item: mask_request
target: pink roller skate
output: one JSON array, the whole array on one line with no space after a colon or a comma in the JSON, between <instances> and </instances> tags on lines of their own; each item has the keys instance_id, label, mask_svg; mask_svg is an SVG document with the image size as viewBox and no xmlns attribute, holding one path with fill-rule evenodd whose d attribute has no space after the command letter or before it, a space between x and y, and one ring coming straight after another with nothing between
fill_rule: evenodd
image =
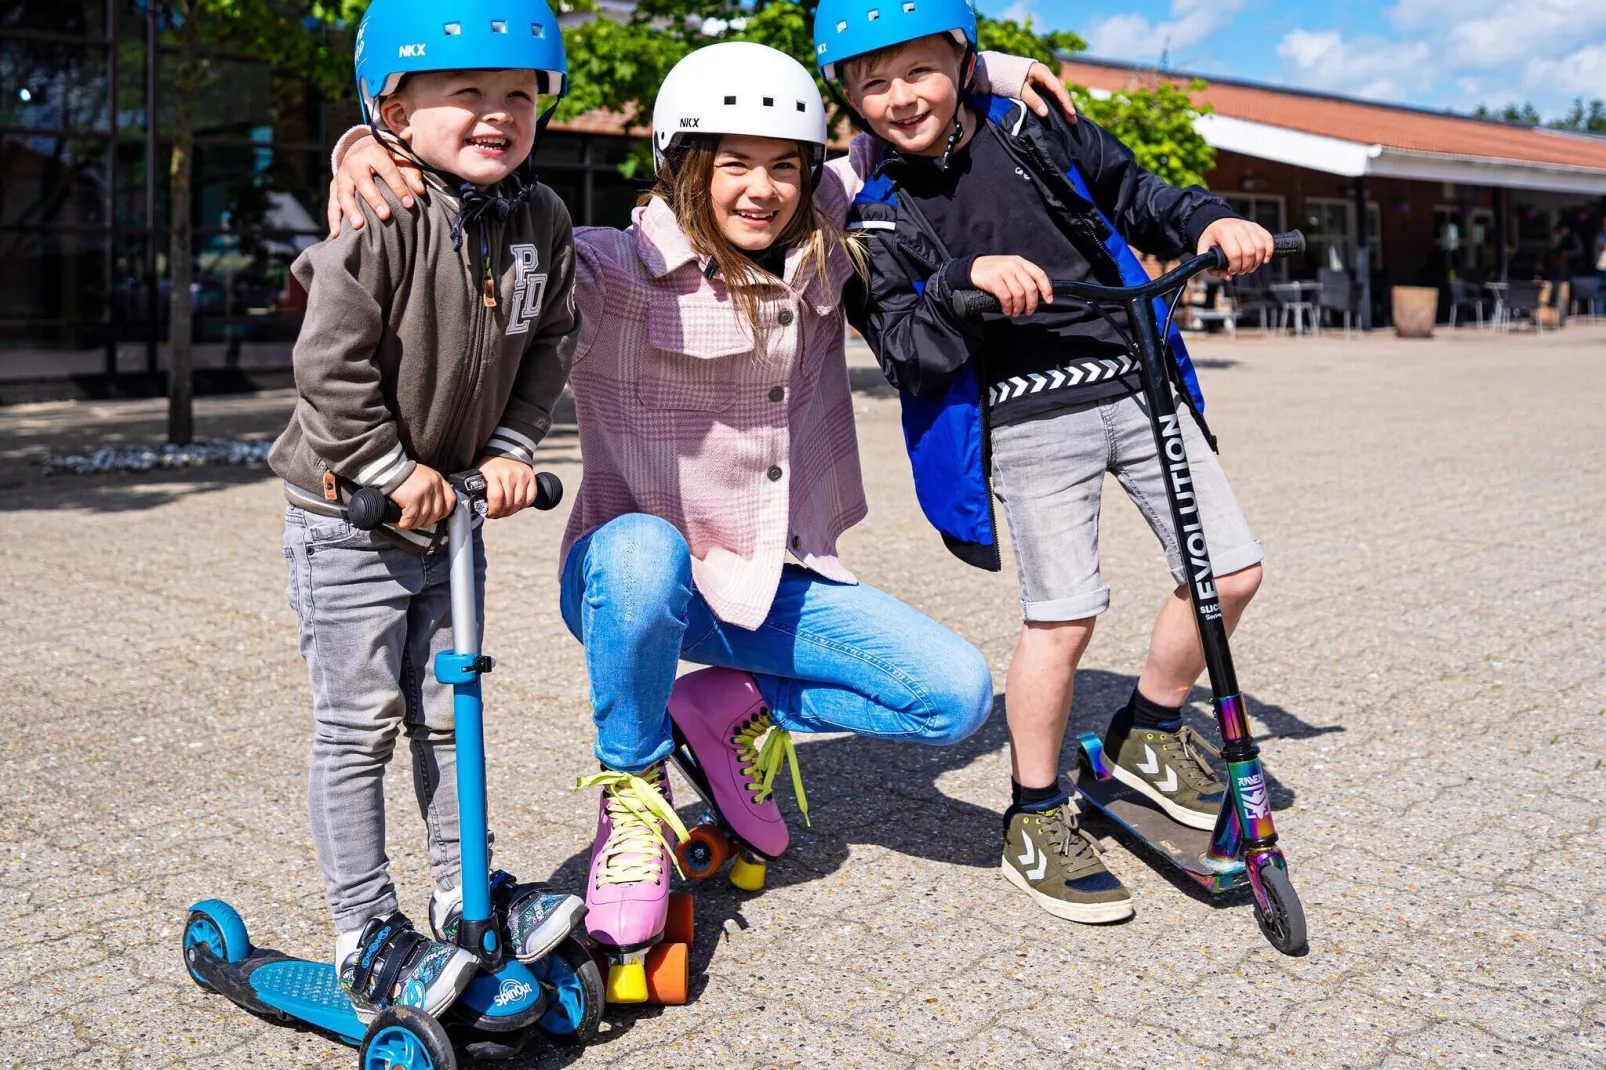
<instances>
[{"instance_id":1,"label":"pink roller skate","mask_svg":"<svg viewBox=\"0 0 1606 1070\"><path fill-rule=\"evenodd\" d=\"M663 826L668 825L681 840L688 834L674 810L662 762L637 775L609 770L579 780L577 788L602 787L598 823L585 899L587 930L606 955L606 999L618 1003L684 1003L687 997L687 955L692 936L691 897L670 892L671 851Z\"/></svg>"},{"instance_id":2,"label":"pink roller skate","mask_svg":"<svg viewBox=\"0 0 1606 1070\"><path fill-rule=\"evenodd\" d=\"M789 832L772 795L773 779L783 763L789 763L798 805L807 822L807 804L789 732L775 725L751 674L712 667L683 676L674 685L669 704L677 746L672 758L711 810L675 849L684 875L706 880L735 854L729 878L734 887L748 891L762 890L768 860L777 857L788 847Z\"/></svg>"}]
</instances>

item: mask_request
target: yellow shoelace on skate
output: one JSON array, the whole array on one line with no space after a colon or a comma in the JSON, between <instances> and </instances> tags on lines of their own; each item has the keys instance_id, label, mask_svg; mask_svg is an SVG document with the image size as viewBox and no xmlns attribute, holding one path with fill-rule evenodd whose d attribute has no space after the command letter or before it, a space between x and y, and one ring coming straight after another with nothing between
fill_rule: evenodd
<instances>
[{"instance_id":1,"label":"yellow shoelace on skate","mask_svg":"<svg viewBox=\"0 0 1606 1070\"><path fill-rule=\"evenodd\" d=\"M789 765L798 806L806 825L810 825L807 801L791 735L787 730L774 725L768 710L763 710L733 736L742 765L741 772L750 779L747 785L755 803L762 802L773 794L773 780L783 764ZM760 736L764 736L762 744L757 743Z\"/></svg>"},{"instance_id":2,"label":"yellow shoelace on skate","mask_svg":"<svg viewBox=\"0 0 1606 1070\"><path fill-rule=\"evenodd\" d=\"M598 884L626 884L650 881L657 883L663 876L655 847L662 846L679 872L680 868L673 849L662 833L660 822L668 824L682 842L688 837L687 829L659 789L664 773L661 765L649 771L645 776L609 770L578 779L577 790L601 786L606 794L606 809L611 825L611 833L603 849Z\"/></svg>"}]
</instances>

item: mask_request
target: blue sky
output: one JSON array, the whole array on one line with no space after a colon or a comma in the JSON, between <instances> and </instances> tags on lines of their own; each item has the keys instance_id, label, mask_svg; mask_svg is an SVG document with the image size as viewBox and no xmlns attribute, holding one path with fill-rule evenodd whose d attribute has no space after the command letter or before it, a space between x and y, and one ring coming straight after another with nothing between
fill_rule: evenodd
<instances>
[{"instance_id":1,"label":"blue sky","mask_svg":"<svg viewBox=\"0 0 1606 1070\"><path fill-rule=\"evenodd\" d=\"M1018 19L1029 14L1038 28L1073 29L1089 40L1091 55L1156 64L1167 44L1172 67L1420 105L1470 111L1477 103L1533 102L1546 117L1564 111L1574 97L1606 97L1606 0L1249 0L1088 0L978 0L978 8L988 14Z\"/></svg>"}]
</instances>

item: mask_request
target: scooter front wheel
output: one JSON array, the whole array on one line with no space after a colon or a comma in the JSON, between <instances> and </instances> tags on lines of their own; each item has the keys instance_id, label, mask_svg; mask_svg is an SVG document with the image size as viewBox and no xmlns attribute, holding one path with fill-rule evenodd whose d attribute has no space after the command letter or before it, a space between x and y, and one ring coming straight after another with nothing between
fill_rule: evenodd
<instances>
[{"instance_id":1,"label":"scooter front wheel","mask_svg":"<svg viewBox=\"0 0 1606 1070\"><path fill-rule=\"evenodd\" d=\"M579 937L571 936L545 958L530 967L538 978L555 989L557 998L537 1024L547 1035L566 1042L587 1043L594 1037L601 1020L605 994L601 971L589 950Z\"/></svg>"},{"instance_id":2,"label":"scooter front wheel","mask_svg":"<svg viewBox=\"0 0 1606 1070\"><path fill-rule=\"evenodd\" d=\"M252 953L245 925L237 912L226 903L219 900L206 900L192 905L187 918L182 945L186 966L193 980L202 987L210 991L212 987L197 969L197 957L203 948L221 962L230 963L242 961Z\"/></svg>"},{"instance_id":3,"label":"scooter front wheel","mask_svg":"<svg viewBox=\"0 0 1606 1070\"><path fill-rule=\"evenodd\" d=\"M1265 911L1257 901L1254 909L1256 921L1268 941L1279 951L1286 955L1297 955L1307 947L1307 927L1302 905L1284 868L1268 861L1259 870L1260 883L1272 909Z\"/></svg>"},{"instance_id":4,"label":"scooter front wheel","mask_svg":"<svg viewBox=\"0 0 1606 1070\"><path fill-rule=\"evenodd\" d=\"M444 1028L436 1019L424 1012L406 1005L393 1005L380 1012L368 1029L360 1049L360 1070L456 1070L457 1064L454 1051Z\"/></svg>"}]
</instances>

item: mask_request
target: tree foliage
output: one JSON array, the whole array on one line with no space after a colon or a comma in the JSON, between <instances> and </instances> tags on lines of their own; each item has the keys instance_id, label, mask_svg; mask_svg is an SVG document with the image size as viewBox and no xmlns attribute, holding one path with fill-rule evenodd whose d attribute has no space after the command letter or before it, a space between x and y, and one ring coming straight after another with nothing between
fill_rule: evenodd
<instances>
[{"instance_id":1,"label":"tree foliage","mask_svg":"<svg viewBox=\"0 0 1606 1070\"><path fill-rule=\"evenodd\" d=\"M646 126L657 90L670 68L690 50L722 40L752 40L794 55L810 71L816 70L811 28L817 0L756 0L750 5L724 0L643 0L627 22L596 18L564 30L573 88L557 114L566 119L599 107L626 114ZM1140 160L1170 182L1197 183L1213 163L1213 151L1190 127L1196 111L1187 91L1165 82L1100 99L1080 91L1077 106L1133 146ZM1054 67L1060 56L1086 49L1082 37L1067 31L1037 32L1029 18L1024 23L978 16L979 47L1034 58ZM622 168L628 175L640 173L651 156L644 150ZM594 10L593 0L571 0L564 11ZM819 88L828 101L834 99L822 81Z\"/></svg>"},{"instance_id":2,"label":"tree foliage","mask_svg":"<svg viewBox=\"0 0 1606 1070\"><path fill-rule=\"evenodd\" d=\"M1545 120L1531 103L1508 104L1498 109L1492 109L1485 105L1479 105L1473 113L1475 117L1496 120L1517 125L1533 127L1542 125L1550 128L1606 135L1606 100L1597 98L1587 102L1580 97L1574 100L1570 108L1565 114Z\"/></svg>"}]
</instances>

